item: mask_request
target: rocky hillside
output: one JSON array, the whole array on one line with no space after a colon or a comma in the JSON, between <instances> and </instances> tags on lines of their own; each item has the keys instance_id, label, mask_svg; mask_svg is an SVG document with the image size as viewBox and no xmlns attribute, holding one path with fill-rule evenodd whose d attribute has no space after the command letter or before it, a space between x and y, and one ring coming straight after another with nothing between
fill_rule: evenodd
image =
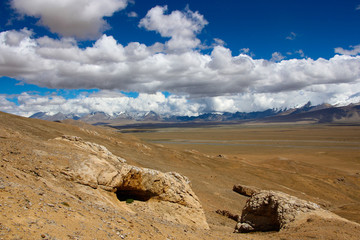
<instances>
[{"instance_id":1,"label":"rocky hillside","mask_svg":"<svg viewBox=\"0 0 360 240\"><path fill-rule=\"evenodd\" d=\"M91 126L78 121L68 120L60 123L19 117L0 112L0 238L5 239L285 239L357 239L360 234L360 225L328 212L326 209L335 209L345 202L358 202L360 198L359 183L359 176L346 175L344 185L328 180L345 173L331 169L321 169L320 176L314 171L316 167L293 162L288 165L269 162L263 165L258 165L232 159L206 155L195 151L177 151L158 145L147 144L129 135L124 135L109 129ZM268 191L251 194L251 198L232 192L232 186L240 182L251 183L262 189L280 190L315 203L304 204L308 209L315 210L321 208L328 214L319 214L315 211L303 211L301 207L291 208L295 198L282 193L278 196L270 195ZM281 227L267 232L257 232L258 222L263 220L256 213L256 207L269 213L271 219L281 216ZM240 216L244 207L243 217L234 221L215 212L225 208ZM244 224L248 224L256 233L234 233L236 227L238 232L243 232ZM299 183L296 187L283 180L284 177ZM289 170L295 168L302 171L296 176ZM355 208L352 213L358 217L360 210ZM320 190L324 192L320 197L314 193ZM309 174L313 174L311 184L309 186ZM288 209L292 208L284 213L281 209ZM285 168L290 171L283 171L279 168ZM351 220L360 221L354 216ZM343 217L351 216L344 213ZM249 205L255 207L249 210Z\"/></svg>"}]
</instances>

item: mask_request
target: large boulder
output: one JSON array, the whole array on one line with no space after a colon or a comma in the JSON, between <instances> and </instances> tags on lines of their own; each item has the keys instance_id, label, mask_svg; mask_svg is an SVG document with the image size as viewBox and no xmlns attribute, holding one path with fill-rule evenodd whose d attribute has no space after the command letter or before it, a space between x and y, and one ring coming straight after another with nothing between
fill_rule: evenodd
<instances>
[{"instance_id":1,"label":"large boulder","mask_svg":"<svg viewBox=\"0 0 360 240\"><path fill-rule=\"evenodd\" d=\"M133 166L125 163L125 160L114 155L103 146L93 143L83 141L81 138L70 136L64 136L55 140L65 141L91 153L86 158L79 161L74 161L70 169L63 169L63 174L67 175L74 181L91 187L95 189L99 188L116 193L117 198L120 200L132 199L147 203L146 207L155 210L167 210L162 213L163 217L174 222L194 226L205 229L209 229L201 203L191 188L189 179L176 172L169 172L165 173L151 169Z\"/></svg>"},{"instance_id":2,"label":"large boulder","mask_svg":"<svg viewBox=\"0 0 360 240\"><path fill-rule=\"evenodd\" d=\"M292 222L298 217L303 214L309 213L317 210L321 208L317 204L297 198L281 192L263 190L257 193L253 194L251 198L249 198L242 212L241 218L235 228L235 232L243 233L255 231L278 231Z\"/></svg>"}]
</instances>

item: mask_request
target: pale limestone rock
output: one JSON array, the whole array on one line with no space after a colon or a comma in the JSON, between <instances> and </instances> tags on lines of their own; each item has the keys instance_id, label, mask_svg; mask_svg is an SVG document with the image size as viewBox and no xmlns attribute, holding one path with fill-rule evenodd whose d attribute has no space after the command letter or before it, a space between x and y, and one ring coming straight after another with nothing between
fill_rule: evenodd
<instances>
[{"instance_id":1,"label":"pale limestone rock","mask_svg":"<svg viewBox=\"0 0 360 240\"><path fill-rule=\"evenodd\" d=\"M240 233L252 231L278 231L293 221L299 216L320 209L320 208L317 204L297 198L281 192L271 191L261 191L253 195L248 200L243 210L240 222L236 225L235 232L240 232Z\"/></svg>"},{"instance_id":2,"label":"pale limestone rock","mask_svg":"<svg viewBox=\"0 0 360 240\"><path fill-rule=\"evenodd\" d=\"M238 184L233 186L233 191L234 191L242 195L250 197L254 194L260 192L260 189L256 187L252 186L242 185L243 184Z\"/></svg>"},{"instance_id":3,"label":"pale limestone rock","mask_svg":"<svg viewBox=\"0 0 360 240\"><path fill-rule=\"evenodd\" d=\"M81 138L64 136L61 138L57 138L57 140L67 141L90 153L87 158L73 163L73 165L70 169L64 170L65 174L69 176L76 182L95 188L99 188L116 193L119 198L131 198L142 201L147 201L147 208L156 211L160 211L163 218L170 221L205 229L209 229L203 209L199 200L190 187L190 182L188 178L177 173L173 172L164 173L156 170L138 167L127 164L120 160L103 146L93 143L83 141Z\"/></svg>"}]
</instances>

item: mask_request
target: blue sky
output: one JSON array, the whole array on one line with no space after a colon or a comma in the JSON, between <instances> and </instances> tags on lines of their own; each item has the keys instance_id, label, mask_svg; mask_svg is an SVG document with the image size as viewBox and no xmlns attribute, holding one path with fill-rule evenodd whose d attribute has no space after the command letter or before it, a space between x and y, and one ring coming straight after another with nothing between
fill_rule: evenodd
<instances>
[{"instance_id":1,"label":"blue sky","mask_svg":"<svg viewBox=\"0 0 360 240\"><path fill-rule=\"evenodd\" d=\"M316 1L260 0L247 1L225 0L220 2L197 0L188 1L144 0L105 0L100 2L95 0L60 1L56 0L8 0L0 2L0 110L25 116L29 116L37 111L86 113L101 110L110 114L118 112L154 111L164 114L195 115L207 112L259 111L269 108L284 108L300 106L308 101L318 104L326 102L339 105L359 102L360 82L360 1L320 0Z\"/></svg>"}]
</instances>

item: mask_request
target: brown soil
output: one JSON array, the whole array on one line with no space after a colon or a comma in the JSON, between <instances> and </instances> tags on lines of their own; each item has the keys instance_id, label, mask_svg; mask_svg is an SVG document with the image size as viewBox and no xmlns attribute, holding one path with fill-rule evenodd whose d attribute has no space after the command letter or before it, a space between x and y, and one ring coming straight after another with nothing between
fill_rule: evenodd
<instances>
[{"instance_id":1,"label":"brown soil","mask_svg":"<svg viewBox=\"0 0 360 240\"><path fill-rule=\"evenodd\" d=\"M247 198L232 191L233 185L240 183L264 189L278 190L314 202L346 219L360 223L360 127L351 126L301 125L246 125L188 129L163 129L151 133L121 134L110 129L96 127L79 122L69 121L58 123L22 118L0 112L0 238L7 239L315 239L357 239L360 234L359 225L334 219L326 219L314 217L301 224L276 232L267 233L233 234L236 222L214 212L219 209L228 210L235 214L240 214ZM187 176L192 181L192 187L202 204L211 230L201 230L167 221L161 218L161 212L142 212L145 202L139 201L129 204L118 200L115 194L77 184L62 173L72 160L83 156L76 149L57 145L52 139L63 135L79 136L85 140L106 146L114 154L127 160L129 164L156 169L164 172L175 171Z\"/></svg>"}]
</instances>

